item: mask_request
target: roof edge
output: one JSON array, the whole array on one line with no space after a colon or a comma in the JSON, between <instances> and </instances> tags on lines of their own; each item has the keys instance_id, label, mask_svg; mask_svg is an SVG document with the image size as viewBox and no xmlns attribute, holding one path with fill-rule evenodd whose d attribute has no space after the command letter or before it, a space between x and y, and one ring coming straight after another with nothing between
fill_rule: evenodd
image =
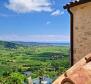
<instances>
[{"instance_id":1,"label":"roof edge","mask_svg":"<svg viewBox=\"0 0 91 84\"><path fill-rule=\"evenodd\" d=\"M67 4L64 6L63 7L64 9L68 9L72 7L86 3L91 2L91 0L81 0L79 1L71 2Z\"/></svg>"}]
</instances>

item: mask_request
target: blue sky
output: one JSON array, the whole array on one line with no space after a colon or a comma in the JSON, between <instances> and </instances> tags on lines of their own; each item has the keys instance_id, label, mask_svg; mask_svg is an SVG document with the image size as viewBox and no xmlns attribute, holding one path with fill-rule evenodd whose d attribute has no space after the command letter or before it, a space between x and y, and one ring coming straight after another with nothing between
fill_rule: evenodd
<instances>
[{"instance_id":1,"label":"blue sky","mask_svg":"<svg viewBox=\"0 0 91 84\"><path fill-rule=\"evenodd\" d=\"M70 30L69 15L66 10L63 9L63 5L70 1L68 0L0 0L0 40L13 41L24 41L41 42L69 42Z\"/></svg>"}]
</instances>

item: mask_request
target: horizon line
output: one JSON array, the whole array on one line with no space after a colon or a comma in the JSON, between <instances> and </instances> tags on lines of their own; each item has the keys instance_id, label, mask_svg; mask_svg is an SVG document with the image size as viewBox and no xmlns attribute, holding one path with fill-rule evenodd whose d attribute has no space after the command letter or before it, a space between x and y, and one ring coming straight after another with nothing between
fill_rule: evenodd
<instances>
[{"instance_id":1,"label":"horizon line","mask_svg":"<svg viewBox=\"0 0 91 84\"><path fill-rule=\"evenodd\" d=\"M47 42L41 41L22 41L16 40L18 41L10 40L12 41L6 40L0 40L0 41L11 42L29 42L33 43L31 42L36 43L71 43L68 41L64 41L58 42L60 41L45 41Z\"/></svg>"}]
</instances>

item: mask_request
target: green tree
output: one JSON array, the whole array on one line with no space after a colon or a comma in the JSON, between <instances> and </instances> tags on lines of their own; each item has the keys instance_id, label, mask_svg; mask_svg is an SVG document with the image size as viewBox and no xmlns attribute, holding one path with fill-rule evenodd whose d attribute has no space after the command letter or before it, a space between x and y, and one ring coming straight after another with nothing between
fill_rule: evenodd
<instances>
[{"instance_id":1,"label":"green tree","mask_svg":"<svg viewBox=\"0 0 91 84\"><path fill-rule=\"evenodd\" d=\"M22 84L24 82L25 78L25 76L18 72L14 72L10 74L11 80L12 78L12 82L15 82L17 84Z\"/></svg>"}]
</instances>

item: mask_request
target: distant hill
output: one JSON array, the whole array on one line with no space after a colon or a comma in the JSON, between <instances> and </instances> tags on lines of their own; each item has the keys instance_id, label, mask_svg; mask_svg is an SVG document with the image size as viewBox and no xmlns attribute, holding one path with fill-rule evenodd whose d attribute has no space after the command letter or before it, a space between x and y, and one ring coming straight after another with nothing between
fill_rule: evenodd
<instances>
[{"instance_id":1,"label":"distant hill","mask_svg":"<svg viewBox=\"0 0 91 84\"><path fill-rule=\"evenodd\" d=\"M11 42L5 41L0 41L0 48L16 48L17 46L17 44Z\"/></svg>"},{"instance_id":2,"label":"distant hill","mask_svg":"<svg viewBox=\"0 0 91 84\"><path fill-rule=\"evenodd\" d=\"M0 48L17 48L17 46L31 46L29 47L36 46L69 46L71 44L67 43L46 43L32 42L27 42L13 41L10 42L6 41L0 41Z\"/></svg>"},{"instance_id":3,"label":"distant hill","mask_svg":"<svg viewBox=\"0 0 91 84\"><path fill-rule=\"evenodd\" d=\"M13 43L18 44L25 46L69 46L71 44L67 43L46 43L34 42L23 42L17 41L13 41Z\"/></svg>"}]
</instances>

